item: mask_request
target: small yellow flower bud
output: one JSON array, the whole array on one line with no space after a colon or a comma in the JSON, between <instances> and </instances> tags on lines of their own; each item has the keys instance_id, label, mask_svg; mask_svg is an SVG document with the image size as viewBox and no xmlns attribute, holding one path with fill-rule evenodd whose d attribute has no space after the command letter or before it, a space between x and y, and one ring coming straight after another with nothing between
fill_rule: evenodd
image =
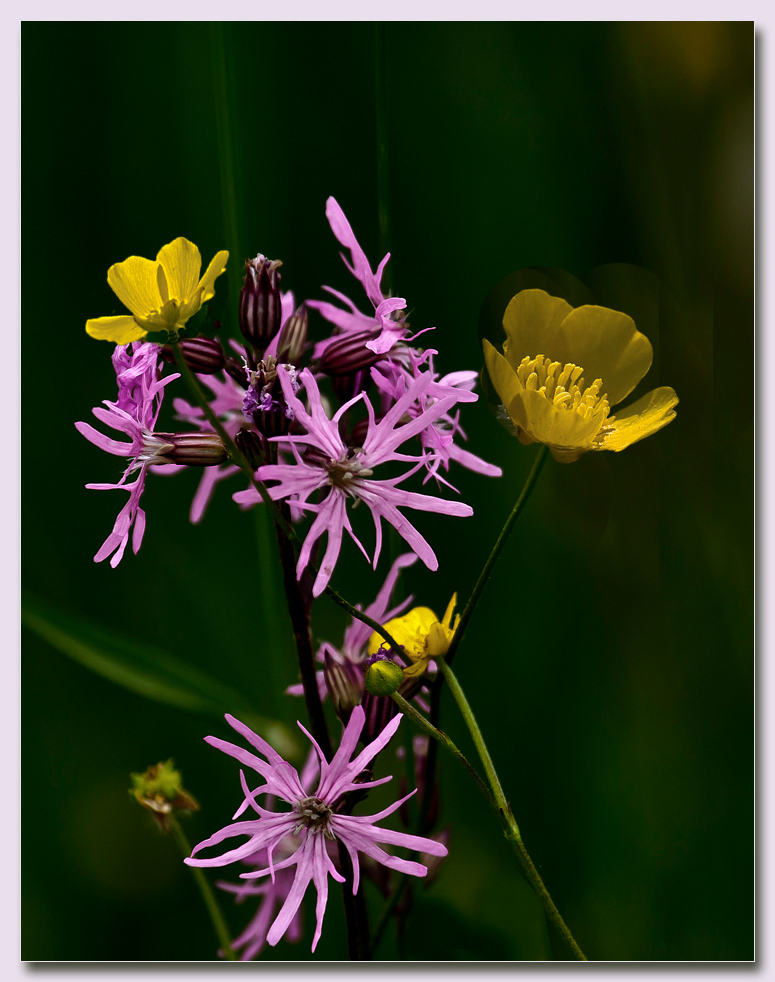
<instances>
[{"instance_id":1,"label":"small yellow flower bud","mask_svg":"<svg viewBox=\"0 0 775 982\"><path fill-rule=\"evenodd\" d=\"M373 663L369 668L366 674L365 684L368 691L377 696L387 696L397 691L404 677L402 669L394 662L387 660L381 660Z\"/></svg>"}]
</instances>

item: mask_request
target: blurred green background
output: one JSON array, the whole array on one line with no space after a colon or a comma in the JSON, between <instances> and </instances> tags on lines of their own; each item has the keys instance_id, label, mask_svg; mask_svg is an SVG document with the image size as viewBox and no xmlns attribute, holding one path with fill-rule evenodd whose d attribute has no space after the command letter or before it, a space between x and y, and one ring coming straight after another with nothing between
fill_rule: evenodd
<instances>
[{"instance_id":1,"label":"blurred green background","mask_svg":"<svg viewBox=\"0 0 775 982\"><path fill-rule=\"evenodd\" d=\"M557 903L590 960L733 960L753 957L753 26L749 23L390 23L385 27L392 284L408 300L415 329L434 325L441 371L480 367L479 312L489 295L481 330L497 335L498 282L524 267L544 267L544 280L629 312L655 345L656 359L642 389L671 384L680 396L677 419L659 434L621 454L588 454L572 466L548 462L458 653L456 671L478 713L527 845ZM326 196L337 197L374 265L378 255L374 25L370 23L27 23L23 25L24 587L37 598L161 648L237 689L256 710L293 724L302 704L280 693L296 674L269 553L257 553L256 514L237 512L224 485L200 527L186 521L196 475L150 480L143 500L149 523L141 551L115 569L91 562L125 497L84 490L85 482L117 480L121 467L80 437L72 424L116 391L108 346L84 335L85 319L120 311L104 277L109 266L131 254L150 256L178 234L198 243L206 263L220 247L233 254L212 310L233 331L242 260L259 252L283 259L283 287L318 300L324 283L360 298L324 217ZM216 719L151 702L97 677L27 630L23 634L23 959L212 959L217 946L190 876L175 850L127 795L128 774L172 755L203 810L185 822L193 842L227 823L239 799L237 767L201 739L228 729ZM406 956L418 959L550 959L542 912L492 819L463 775L443 760L442 819L452 830L452 852L434 886L417 891ZM466 597L537 453L507 436L482 401L462 411L472 450L505 469L499 481L456 470L451 478L477 514L467 521L421 515L417 521L441 560L437 575L416 564L403 581L420 602L442 612L453 589ZM374 576L351 543L345 545L333 583L351 601L371 602L387 566ZM346 958L340 893L333 889L317 960ZM322 599L314 611L315 638L341 639L341 612ZM311 907L304 942L267 950L264 959L309 959ZM449 700L441 721L464 750L472 749ZM223 904L235 933L252 911ZM379 954L397 956L391 930ZM382 904L368 892L373 919Z\"/></svg>"}]
</instances>

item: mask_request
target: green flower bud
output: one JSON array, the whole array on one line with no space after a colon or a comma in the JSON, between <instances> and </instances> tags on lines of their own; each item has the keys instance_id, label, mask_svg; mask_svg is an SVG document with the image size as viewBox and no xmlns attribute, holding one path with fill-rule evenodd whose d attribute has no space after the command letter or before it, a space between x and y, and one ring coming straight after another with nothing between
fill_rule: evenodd
<instances>
[{"instance_id":1,"label":"green flower bud","mask_svg":"<svg viewBox=\"0 0 775 982\"><path fill-rule=\"evenodd\" d=\"M149 767L144 774L131 773L133 786L128 793L150 812L164 831L168 831L167 817L175 808L186 810L199 810L199 805L193 797L183 789L181 775L174 767L172 759Z\"/></svg>"},{"instance_id":2,"label":"green flower bud","mask_svg":"<svg viewBox=\"0 0 775 982\"><path fill-rule=\"evenodd\" d=\"M394 662L389 660L380 660L373 663L367 670L365 682L366 688L372 694L378 696L388 696L398 689L404 678L403 670Z\"/></svg>"}]
</instances>

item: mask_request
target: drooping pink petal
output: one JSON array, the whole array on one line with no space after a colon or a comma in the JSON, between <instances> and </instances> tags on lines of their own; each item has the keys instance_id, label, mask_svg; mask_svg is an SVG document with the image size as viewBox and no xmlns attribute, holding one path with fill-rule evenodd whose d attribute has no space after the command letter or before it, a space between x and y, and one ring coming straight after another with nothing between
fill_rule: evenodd
<instances>
[{"instance_id":1,"label":"drooping pink petal","mask_svg":"<svg viewBox=\"0 0 775 982\"><path fill-rule=\"evenodd\" d=\"M333 232L340 244L351 252L351 265L342 257L349 270L361 283L369 298L375 307L383 300L380 284L382 272L389 256L385 257L379 267L380 278L378 279L372 271L369 263L355 236L351 226L339 205L333 197L329 197L326 203L326 216Z\"/></svg>"}]
</instances>

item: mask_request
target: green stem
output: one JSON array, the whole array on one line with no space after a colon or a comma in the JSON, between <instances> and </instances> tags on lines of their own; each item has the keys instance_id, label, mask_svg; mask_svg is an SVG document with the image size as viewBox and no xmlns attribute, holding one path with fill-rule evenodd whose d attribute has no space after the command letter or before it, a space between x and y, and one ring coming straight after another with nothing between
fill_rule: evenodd
<instances>
[{"instance_id":1,"label":"green stem","mask_svg":"<svg viewBox=\"0 0 775 982\"><path fill-rule=\"evenodd\" d=\"M336 603L356 619L371 627L374 632L380 635L390 647L392 652L403 661L405 665L410 665L411 661L406 655L402 646L398 644L393 637L382 624L352 605L328 585L324 592Z\"/></svg>"},{"instance_id":2,"label":"green stem","mask_svg":"<svg viewBox=\"0 0 775 982\"><path fill-rule=\"evenodd\" d=\"M198 886L211 920L224 955L227 960L238 960L237 956L232 949L228 928L209 883L201 868L191 866L190 869ZM191 847L184 832L174 815L170 814L167 818L168 826L184 857L188 858L191 854Z\"/></svg>"},{"instance_id":3,"label":"green stem","mask_svg":"<svg viewBox=\"0 0 775 982\"><path fill-rule=\"evenodd\" d=\"M309 607L296 575L296 557L293 544L276 522L276 530L288 610L297 651L300 672L307 711L313 735L328 761L332 760L332 748L324 711L318 688L310 631ZM354 896L353 885L354 872L347 851L340 845L339 855L346 882L342 883L350 960L368 960L370 949L367 913L362 885Z\"/></svg>"},{"instance_id":4,"label":"green stem","mask_svg":"<svg viewBox=\"0 0 775 982\"><path fill-rule=\"evenodd\" d=\"M542 446L534 462L528 477L479 577L452 638L446 656L447 664L451 662L491 572L503 548L514 523L524 507L534 487L541 469L546 458L547 448ZM437 758L437 746L434 742L429 748L426 766L426 792L421 805L421 815L427 818L431 790L435 777ZM431 707L430 716L432 725L438 725L440 717L441 697L444 675L439 672L431 688Z\"/></svg>"},{"instance_id":5,"label":"green stem","mask_svg":"<svg viewBox=\"0 0 775 982\"><path fill-rule=\"evenodd\" d=\"M491 806L497 809L494 798L471 764L454 743L445 733L433 725L406 700L396 692L390 695L402 711L406 715L425 733L441 744L467 772Z\"/></svg>"},{"instance_id":6,"label":"green stem","mask_svg":"<svg viewBox=\"0 0 775 982\"><path fill-rule=\"evenodd\" d=\"M327 759L331 760L332 750L330 738L317 683L314 655L311 642L309 608L296 575L296 558L293 545L277 523L275 527L281 564L283 572L283 581L288 611L296 648L307 713L313 735Z\"/></svg>"},{"instance_id":7,"label":"green stem","mask_svg":"<svg viewBox=\"0 0 775 982\"><path fill-rule=\"evenodd\" d=\"M456 677L443 657L439 657L437 663L462 714L478 752L491 787L495 805L505 829L506 837L516 854L528 881L541 899L549 919L571 949L575 958L579 960L587 960L560 914L524 845L519 828L503 790L490 755L473 712Z\"/></svg>"},{"instance_id":8,"label":"green stem","mask_svg":"<svg viewBox=\"0 0 775 982\"><path fill-rule=\"evenodd\" d=\"M498 808L503 808L505 796L491 758L472 710L454 673L447 663L444 657L438 657L437 664L463 716L483 765Z\"/></svg>"},{"instance_id":9,"label":"green stem","mask_svg":"<svg viewBox=\"0 0 775 982\"><path fill-rule=\"evenodd\" d=\"M540 448L527 479L517 500L501 531L480 575L463 612L448 649L446 657L448 662L451 662L464 634L468 623L480 598L485 586L510 533L512 527L527 503L548 453L548 449L545 445Z\"/></svg>"}]
</instances>

